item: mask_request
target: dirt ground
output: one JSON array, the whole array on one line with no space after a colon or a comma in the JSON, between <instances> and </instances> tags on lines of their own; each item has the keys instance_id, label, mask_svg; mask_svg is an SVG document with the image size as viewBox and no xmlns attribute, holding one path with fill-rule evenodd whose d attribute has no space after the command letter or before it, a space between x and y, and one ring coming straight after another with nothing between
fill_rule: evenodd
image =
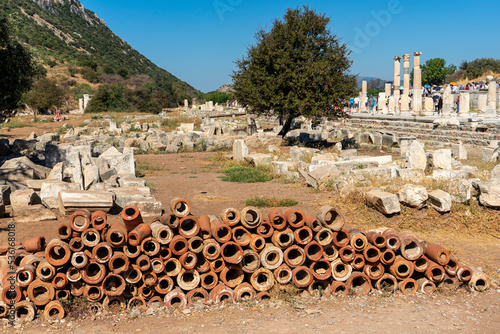
<instances>
[{"instance_id":1,"label":"dirt ground","mask_svg":"<svg viewBox=\"0 0 500 334\"><path fill-rule=\"evenodd\" d=\"M406 296L396 294L389 297L374 295L364 297L324 298L301 296L292 301L277 299L261 303L249 302L233 305L212 306L205 308L193 307L182 312L150 309L142 314L125 312L99 316L95 319L65 319L62 323L50 324L41 318L20 328L5 328L5 332L28 333L155 333L162 331L177 333L255 333L264 331L272 333L299 333L326 332L349 333L427 333L460 331L464 333L497 333L500 326L500 289L482 293L459 291L429 296L424 295ZM364 219L364 211L352 212L331 192L317 192L298 184L289 184L275 180L263 183L244 184L221 181L221 175L208 159L218 153L181 153L164 155L136 155L138 166L153 166L145 175L146 182L167 211L171 198L180 197L189 201L194 215L209 214L220 215L223 209L230 207L242 209L247 198L257 196L291 198L300 202L296 207L314 216L322 205L336 206L344 215L348 224L365 229L378 226L400 226L404 223L405 215L386 217L382 215ZM494 279L500 276L500 243L498 238L484 233L474 233L458 226L455 232L448 227L441 231L438 223L447 217L436 216L429 208L419 211L429 228L420 228L416 233L421 239L440 244L451 250L452 254L467 264L480 267ZM49 240L56 236L56 227L66 219L61 216L58 221L20 224L16 227L17 239L23 241L30 236L43 235ZM0 245L6 241L6 226L9 218L0 219ZM15 129L30 135L32 128ZM264 215L270 210L262 209ZM110 221L119 219L113 216Z\"/></svg>"}]
</instances>

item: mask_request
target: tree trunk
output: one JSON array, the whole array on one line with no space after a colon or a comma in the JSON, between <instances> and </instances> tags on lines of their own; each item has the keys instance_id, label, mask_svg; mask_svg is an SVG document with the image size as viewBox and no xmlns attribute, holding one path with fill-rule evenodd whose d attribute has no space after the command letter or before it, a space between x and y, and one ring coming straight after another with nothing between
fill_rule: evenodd
<instances>
[{"instance_id":1,"label":"tree trunk","mask_svg":"<svg viewBox=\"0 0 500 334\"><path fill-rule=\"evenodd\" d=\"M293 118L294 118L294 115L289 115L284 124L281 130L278 134L284 137L290 130Z\"/></svg>"},{"instance_id":2,"label":"tree trunk","mask_svg":"<svg viewBox=\"0 0 500 334\"><path fill-rule=\"evenodd\" d=\"M34 123L38 122L37 121L37 109L35 108L33 108L34 119Z\"/></svg>"}]
</instances>

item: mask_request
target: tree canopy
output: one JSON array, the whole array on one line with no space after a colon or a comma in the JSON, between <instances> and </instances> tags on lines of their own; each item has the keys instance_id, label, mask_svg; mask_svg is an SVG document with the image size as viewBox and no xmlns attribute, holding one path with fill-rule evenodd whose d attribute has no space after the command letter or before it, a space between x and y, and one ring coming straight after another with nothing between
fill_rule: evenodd
<instances>
[{"instance_id":1,"label":"tree canopy","mask_svg":"<svg viewBox=\"0 0 500 334\"><path fill-rule=\"evenodd\" d=\"M421 65L422 79L422 84L427 85L444 85L446 76L452 74L457 70L456 66L452 64L446 67L446 61L441 58L435 58L427 60L425 64Z\"/></svg>"},{"instance_id":2,"label":"tree canopy","mask_svg":"<svg viewBox=\"0 0 500 334\"><path fill-rule=\"evenodd\" d=\"M50 108L59 107L62 105L65 93L63 89L57 85L56 80L46 78L42 78L35 82L32 88L26 95L25 99L27 104L34 109L34 117L36 121L36 111L48 111Z\"/></svg>"},{"instance_id":3,"label":"tree canopy","mask_svg":"<svg viewBox=\"0 0 500 334\"><path fill-rule=\"evenodd\" d=\"M252 112L273 112L278 114L281 120L286 120L281 135L286 134L294 117L301 115L309 117L334 116L342 114L342 105L354 91L356 84L356 76L348 74L352 62L349 57L350 52L337 36L332 34L327 27L330 19L306 6L301 9L288 9L282 20L276 19L270 31L259 30L256 35L257 44L248 48L248 54L236 62L237 68L233 74L235 96L240 104L249 107Z\"/></svg>"},{"instance_id":4,"label":"tree canopy","mask_svg":"<svg viewBox=\"0 0 500 334\"><path fill-rule=\"evenodd\" d=\"M25 49L22 45L12 38L10 34L10 27L6 19L0 18L0 110L0 119L4 117L21 105L21 99L23 94L30 89L36 72L36 66L32 57L29 51Z\"/></svg>"}]
</instances>

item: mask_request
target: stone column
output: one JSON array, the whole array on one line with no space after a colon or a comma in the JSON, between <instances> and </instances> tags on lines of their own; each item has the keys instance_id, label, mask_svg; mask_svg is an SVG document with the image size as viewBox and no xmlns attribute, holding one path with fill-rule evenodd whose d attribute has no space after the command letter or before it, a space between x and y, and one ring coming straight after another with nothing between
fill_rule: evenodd
<instances>
[{"instance_id":1,"label":"stone column","mask_svg":"<svg viewBox=\"0 0 500 334\"><path fill-rule=\"evenodd\" d=\"M497 91L496 83L493 79L493 76L487 76L487 79L489 83L488 94L488 109L492 109L496 112Z\"/></svg>"},{"instance_id":2,"label":"stone column","mask_svg":"<svg viewBox=\"0 0 500 334\"><path fill-rule=\"evenodd\" d=\"M485 114L488 107L488 95L486 94L479 94L478 97L478 115L483 115Z\"/></svg>"},{"instance_id":3,"label":"stone column","mask_svg":"<svg viewBox=\"0 0 500 334\"><path fill-rule=\"evenodd\" d=\"M409 105L409 97L410 75L410 70L409 72L410 65L410 61L411 55L409 54L405 54L403 55L404 63L404 84L403 95L401 98L401 114L405 114L408 115L410 114Z\"/></svg>"},{"instance_id":4,"label":"stone column","mask_svg":"<svg viewBox=\"0 0 500 334\"><path fill-rule=\"evenodd\" d=\"M79 104L79 108L80 110L84 110L83 104L84 106L83 102L83 98L81 98L78 100Z\"/></svg>"},{"instance_id":5,"label":"stone column","mask_svg":"<svg viewBox=\"0 0 500 334\"><path fill-rule=\"evenodd\" d=\"M184 108L188 109L189 106L188 101L187 99L184 99Z\"/></svg>"},{"instance_id":6,"label":"stone column","mask_svg":"<svg viewBox=\"0 0 500 334\"><path fill-rule=\"evenodd\" d=\"M397 57L394 57L394 96L396 100L397 101L400 97L400 86L401 82L400 78L401 66L400 62L401 58L400 56L395 56Z\"/></svg>"},{"instance_id":7,"label":"stone column","mask_svg":"<svg viewBox=\"0 0 500 334\"><path fill-rule=\"evenodd\" d=\"M386 97L385 93L381 93L383 92L379 93L378 98L377 108L378 114L387 114L387 107L385 101Z\"/></svg>"},{"instance_id":8,"label":"stone column","mask_svg":"<svg viewBox=\"0 0 500 334\"><path fill-rule=\"evenodd\" d=\"M414 113L418 115L422 115L422 86L421 75L420 60L421 52L414 52L414 63L413 98L413 109Z\"/></svg>"},{"instance_id":9,"label":"stone column","mask_svg":"<svg viewBox=\"0 0 500 334\"><path fill-rule=\"evenodd\" d=\"M467 117L469 116L470 104L470 93L468 92L461 92L460 95L459 110L458 117Z\"/></svg>"},{"instance_id":10,"label":"stone column","mask_svg":"<svg viewBox=\"0 0 500 334\"><path fill-rule=\"evenodd\" d=\"M390 83L386 83L385 86L385 95L387 98L391 96L391 85Z\"/></svg>"},{"instance_id":11,"label":"stone column","mask_svg":"<svg viewBox=\"0 0 500 334\"><path fill-rule=\"evenodd\" d=\"M397 107L396 101L394 96L390 96L389 98L388 105L388 113L389 115L393 115L396 114L396 105Z\"/></svg>"},{"instance_id":12,"label":"stone column","mask_svg":"<svg viewBox=\"0 0 500 334\"><path fill-rule=\"evenodd\" d=\"M451 92L451 87L448 85L445 89L443 93L443 105L442 116L445 117L450 117L451 115L452 108L453 102L453 98Z\"/></svg>"},{"instance_id":13,"label":"stone column","mask_svg":"<svg viewBox=\"0 0 500 334\"><path fill-rule=\"evenodd\" d=\"M360 101L360 113L367 113L368 111L368 109L365 104L366 104L367 100L367 81L362 81L362 89Z\"/></svg>"},{"instance_id":14,"label":"stone column","mask_svg":"<svg viewBox=\"0 0 500 334\"><path fill-rule=\"evenodd\" d=\"M91 99L89 94L84 94L83 97L83 108L84 110L88 107L87 106Z\"/></svg>"}]
</instances>

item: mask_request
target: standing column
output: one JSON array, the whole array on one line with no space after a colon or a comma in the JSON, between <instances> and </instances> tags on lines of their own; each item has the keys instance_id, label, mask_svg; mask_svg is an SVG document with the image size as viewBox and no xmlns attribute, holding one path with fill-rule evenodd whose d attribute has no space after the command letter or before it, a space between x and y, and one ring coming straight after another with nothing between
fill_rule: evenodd
<instances>
[{"instance_id":1,"label":"standing column","mask_svg":"<svg viewBox=\"0 0 500 334\"><path fill-rule=\"evenodd\" d=\"M362 90L360 100L360 113L364 113L363 112L367 113L368 111L367 106L366 108L367 96L367 81L363 80L365 81L362 81Z\"/></svg>"},{"instance_id":2,"label":"standing column","mask_svg":"<svg viewBox=\"0 0 500 334\"><path fill-rule=\"evenodd\" d=\"M457 116L460 117L468 117L469 115L470 101L470 93L468 92L460 92L459 112Z\"/></svg>"},{"instance_id":3,"label":"standing column","mask_svg":"<svg viewBox=\"0 0 500 334\"><path fill-rule=\"evenodd\" d=\"M390 83L386 83L385 86L385 100L387 100L387 101L384 101L384 107L385 105L384 113L387 114L387 113L392 114L391 110L388 107L388 100L391 97L391 85Z\"/></svg>"},{"instance_id":4,"label":"standing column","mask_svg":"<svg viewBox=\"0 0 500 334\"><path fill-rule=\"evenodd\" d=\"M452 107L453 103L453 99L450 86L448 84L444 91L443 96L443 107L442 116L445 117L450 117L451 115Z\"/></svg>"},{"instance_id":5,"label":"standing column","mask_svg":"<svg viewBox=\"0 0 500 334\"><path fill-rule=\"evenodd\" d=\"M422 115L422 86L421 75L420 60L421 52L413 52L414 60L413 95L413 109L414 113L418 115Z\"/></svg>"},{"instance_id":6,"label":"standing column","mask_svg":"<svg viewBox=\"0 0 500 334\"><path fill-rule=\"evenodd\" d=\"M487 76L487 79L489 83L488 92L488 102L487 113L490 114L496 114L496 110L497 92L496 81L493 80L493 76Z\"/></svg>"},{"instance_id":7,"label":"standing column","mask_svg":"<svg viewBox=\"0 0 500 334\"><path fill-rule=\"evenodd\" d=\"M395 58L394 56L394 94L396 109L397 110L399 105L400 91L401 77L400 79L401 66L400 62L401 58L400 56L396 56Z\"/></svg>"},{"instance_id":8,"label":"standing column","mask_svg":"<svg viewBox=\"0 0 500 334\"><path fill-rule=\"evenodd\" d=\"M403 55L404 65L404 82L403 95L401 98L401 114L405 114L408 115L410 114L409 105L409 97L410 75L409 69L410 65L410 61L411 55L409 54L405 54Z\"/></svg>"}]
</instances>

